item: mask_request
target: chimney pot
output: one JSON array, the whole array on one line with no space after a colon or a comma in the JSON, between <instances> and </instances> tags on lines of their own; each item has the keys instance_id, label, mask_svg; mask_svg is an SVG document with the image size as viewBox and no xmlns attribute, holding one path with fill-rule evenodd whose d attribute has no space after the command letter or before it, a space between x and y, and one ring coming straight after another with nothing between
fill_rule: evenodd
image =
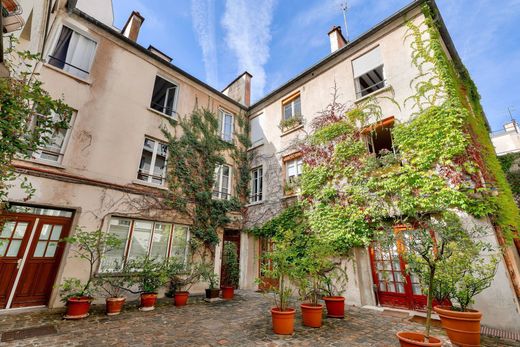
<instances>
[{"instance_id":1,"label":"chimney pot","mask_svg":"<svg viewBox=\"0 0 520 347\"><path fill-rule=\"evenodd\" d=\"M126 37L133 41L137 41L138 36L141 26L144 21L144 17L138 12L137 11L133 11L129 17L125 25L122 30L122 34Z\"/></svg>"},{"instance_id":2,"label":"chimney pot","mask_svg":"<svg viewBox=\"0 0 520 347\"><path fill-rule=\"evenodd\" d=\"M330 30L328 34L329 36L331 48L331 53L335 52L343 47L347 44L347 40L344 37L341 31L341 27L339 26L333 26L331 30Z\"/></svg>"}]
</instances>

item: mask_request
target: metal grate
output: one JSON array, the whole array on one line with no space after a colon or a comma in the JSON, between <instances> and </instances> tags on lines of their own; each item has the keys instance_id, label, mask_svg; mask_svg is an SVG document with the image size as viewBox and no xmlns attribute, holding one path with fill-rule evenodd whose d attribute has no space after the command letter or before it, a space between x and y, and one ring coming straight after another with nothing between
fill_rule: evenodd
<instances>
[{"instance_id":1,"label":"metal grate","mask_svg":"<svg viewBox=\"0 0 520 347\"><path fill-rule=\"evenodd\" d=\"M496 329L484 326L481 326L481 334L493 337L497 337L505 339L508 339L516 341L520 341L520 332L507 331L498 329Z\"/></svg>"},{"instance_id":2,"label":"metal grate","mask_svg":"<svg viewBox=\"0 0 520 347\"><path fill-rule=\"evenodd\" d=\"M8 342L30 338L47 335L57 334L57 330L55 326L51 325L36 327L29 328L9 331L2 333L1 337L0 342Z\"/></svg>"}]
</instances>

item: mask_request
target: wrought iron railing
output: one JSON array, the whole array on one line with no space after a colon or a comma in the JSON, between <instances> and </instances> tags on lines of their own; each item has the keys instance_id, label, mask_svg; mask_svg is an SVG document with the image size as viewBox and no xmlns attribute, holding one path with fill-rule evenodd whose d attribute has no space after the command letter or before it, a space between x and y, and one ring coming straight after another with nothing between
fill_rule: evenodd
<instances>
[{"instance_id":1,"label":"wrought iron railing","mask_svg":"<svg viewBox=\"0 0 520 347\"><path fill-rule=\"evenodd\" d=\"M66 61L59 59L53 56L49 55L49 59L48 62L49 64L59 68L62 69L65 65L70 67L74 69L84 73L88 75L89 73L89 71L87 71L71 64L66 62Z\"/></svg>"}]
</instances>

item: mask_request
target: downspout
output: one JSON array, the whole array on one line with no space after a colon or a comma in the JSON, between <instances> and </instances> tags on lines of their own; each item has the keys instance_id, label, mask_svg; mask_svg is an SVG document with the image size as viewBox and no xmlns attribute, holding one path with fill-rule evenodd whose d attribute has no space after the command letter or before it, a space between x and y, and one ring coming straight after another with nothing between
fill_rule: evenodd
<instances>
[{"instance_id":1,"label":"downspout","mask_svg":"<svg viewBox=\"0 0 520 347\"><path fill-rule=\"evenodd\" d=\"M2 9L3 7L0 1L0 38L1 36L0 43L0 63L1 65L4 61L4 56L3 39L3 18Z\"/></svg>"}]
</instances>

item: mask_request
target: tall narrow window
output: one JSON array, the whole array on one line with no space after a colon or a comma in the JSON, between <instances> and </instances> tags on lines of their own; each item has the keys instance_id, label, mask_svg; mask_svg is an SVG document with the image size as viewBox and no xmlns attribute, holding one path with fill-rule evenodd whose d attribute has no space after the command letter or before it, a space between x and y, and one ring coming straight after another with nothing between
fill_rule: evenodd
<instances>
[{"instance_id":1,"label":"tall narrow window","mask_svg":"<svg viewBox=\"0 0 520 347\"><path fill-rule=\"evenodd\" d=\"M178 86L173 83L162 78L158 76L156 76L150 107L168 116L173 117L175 113L176 99L177 98Z\"/></svg>"},{"instance_id":2,"label":"tall narrow window","mask_svg":"<svg viewBox=\"0 0 520 347\"><path fill-rule=\"evenodd\" d=\"M262 201L263 197L263 167L259 167L254 169L251 171L251 192L250 203L254 203Z\"/></svg>"},{"instance_id":3,"label":"tall narrow window","mask_svg":"<svg viewBox=\"0 0 520 347\"><path fill-rule=\"evenodd\" d=\"M232 142L233 136L233 115L230 113L221 109L222 110L219 110L220 117L220 121L219 125L220 129L220 133L222 140L228 142Z\"/></svg>"},{"instance_id":4,"label":"tall narrow window","mask_svg":"<svg viewBox=\"0 0 520 347\"><path fill-rule=\"evenodd\" d=\"M88 77L94 57L97 43L81 34L66 26L63 26L53 51L51 55L49 55L48 62L49 64L68 72L76 76L84 79Z\"/></svg>"},{"instance_id":5,"label":"tall narrow window","mask_svg":"<svg viewBox=\"0 0 520 347\"><path fill-rule=\"evenodd\" d=\"M358 58L352 61L352 64L356 89L356 97L359 98L365 96L385 87L386 83L384 75L384 67L380 48L378 45L377 47Z\"/></svg>"},{"instance_id":6,"label":"tall narrow window","mask_svg":"<svg viewBox=\"0 0 520 347\"><path fill-rule=\"evenodd\" d=\"M164 183L166 173L167 153L167 145L157 141L145 138L143 149L138 172L137 178L143 181L160 185Z\"/></svg>"},{"instance_id":7,"label":"tall narrow window","mask_svg":"<svg viewBox=\"0 0 520 347\"><path fill-rule=\"evenodd\" d=\"M301 118L301 99L299 93L298 95L287 100L282 102L283 106L283 118L284 120L288 120L292 118L296 118L297 119Z\"/></svg>"},{"instance_id":8,"label":"tall narrow window","mask_svg":"<svg viewBox=\"0 0 520 347\"><path fill-rule=\"evenodd\" d=\"M63 157L67 138L69 135L71 129L70 127L66 129L61 128L52 130L54 131L51 134L46 136L48 140L46 144L33 153L33 158L40 159L55 162L61 162ZM48 116L37 114L33 121L37 123L41 122L43 117L47 117L52 118L53 123L59 122L62 118L57 114L52 112L52 115Z\"/></svg>"},{"instance_id":9,"label":"tall narrow window","mask_svg":"<svg viewBox=\"0 0 520 347\"><path fill-rule=\"evenodd\" d=\"M216 168L215 179L215 184L213 194L213 198L218 199L230 199L231 195L231 170L230 166L226 165L222 165Z\"/></svg>"},{"instance_id":10,"label":"tall narrow window","mask_svg":"<svg viewBox=\"0 0 520 347\"><path fill-rule=\"evenodd\" d=\"M262 116L256 116L250 120L250 127L251 147L255 147L263 143L264 139L264 134L260 124L260 117Z\"/></svg>"}]
</instances>

